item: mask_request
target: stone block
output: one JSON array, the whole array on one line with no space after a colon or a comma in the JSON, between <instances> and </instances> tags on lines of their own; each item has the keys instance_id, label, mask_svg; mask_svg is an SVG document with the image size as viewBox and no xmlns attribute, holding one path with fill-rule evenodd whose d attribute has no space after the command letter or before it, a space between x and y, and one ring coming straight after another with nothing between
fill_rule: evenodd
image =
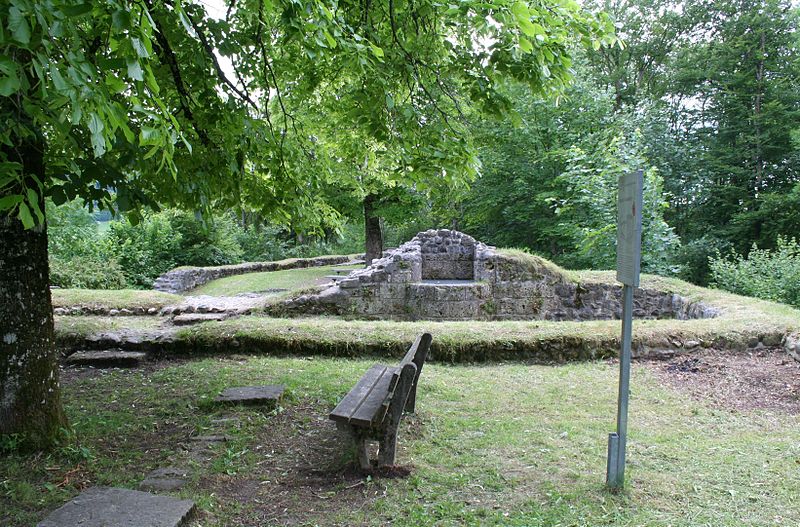
<instances>
[{"instance_id":1,"label":"stone block","mask_svg":"<svg viewBox=\"0 0 800 527\"><path fill-rule=\"evenodd\" d=\"M137 527L180 527L190 517L196 505L190 500L180 500L164 496L159 496L144 492L120 488L96 487L85 491L52 513L36 526L39 527L107 527L114 526Z\"/></svg>"},{"instance_id":2,"label":"stone block","mask_svg":"<svg viewBox=\"0 0 800 527\"><path fill-rule=\"evenodd\" d=\"M252 405L260 405L272 408L276 406L282 397L285 390L285 385L266 385L262 386L256 386L234 387L225 389L221 394L213 400L218 403Z\"/></svg>"}]
</instances>

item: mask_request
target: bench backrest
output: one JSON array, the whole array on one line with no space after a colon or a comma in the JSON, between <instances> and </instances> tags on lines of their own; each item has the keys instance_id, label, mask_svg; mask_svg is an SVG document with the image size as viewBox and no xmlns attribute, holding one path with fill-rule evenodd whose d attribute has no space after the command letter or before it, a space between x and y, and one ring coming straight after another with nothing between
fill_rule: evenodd
<instances>
[{"instance_id":1,"label":"bench backrest","mask_svg":"<svg viewBox=\"0 0 800 527\"><path fill-rule=\"evenodd\" d=\"M415 410L415 406L417 385L423 366L428 354L432 340L432 335L429 333L424 333L418 336L401 361L396 371L393 375L390 391L393 391L399 379L399 376L405 365L412 364L416 367L416 369L409 393L404 406L405 411L413 413Z\"/></svg>"}]
</instances>

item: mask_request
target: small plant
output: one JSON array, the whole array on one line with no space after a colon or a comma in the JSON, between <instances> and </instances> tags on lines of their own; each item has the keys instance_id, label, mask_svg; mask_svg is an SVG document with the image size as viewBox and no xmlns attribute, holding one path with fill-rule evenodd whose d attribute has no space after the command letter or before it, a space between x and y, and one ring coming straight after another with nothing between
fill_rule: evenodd
<instances>
[{"instance_id":1,"label":"small plant","mask_svg":"<svg viewBox=\"0 0 800 527\"><path fill-rule=\"evenodd\" d=\"M776 250L760 249L754 245L746 257L735 253L723 257L719 253L714 257L709 257L712 285L738 294L781 302L800 307L800 245L795 238L787 239L778 237Z\"/></svg>"}]
</instances>

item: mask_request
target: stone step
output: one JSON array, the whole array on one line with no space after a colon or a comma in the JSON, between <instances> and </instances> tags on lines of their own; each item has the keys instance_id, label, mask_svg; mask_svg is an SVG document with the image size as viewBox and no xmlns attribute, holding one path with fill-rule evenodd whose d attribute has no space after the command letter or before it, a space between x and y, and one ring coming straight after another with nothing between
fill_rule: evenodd
<instances>
[{"instance_id":1,"label":"stone step","mask_svg":"<svg viewBox=\"0 0 800 527\"><path fill-rule=\"evenodd\" d=\"M187 313L183 314L177 315L172 319L173 324L181 326L184 325L189 325L211 321L221 321L225 319L229 316L227 313Z\"/></svg>"},{"instance_id":2,"label":"stone step","mask_svg":"<svg viewBox=\"0 0 800 527\"><path fill-rule=\"evenodd\" d=\"M213 400L217 403L251 405L261 405L270 408L275 408L282 397L285 390L285 385L266 385L262 386L257 386L235 387L225 389L221 394Z\"/></svg>"},{"instance_id":3,"label":"stone step","mask_svg":"<svg viewBox=\"0 0 800 527\"><path fill-rule=\"evenodd\" d=\"M191 501L156 495L145 492L121 488L103 487L95 487L87 490L52 513L36 526L39 527L105 527L114 526L137 527L177 527L184 525L195 509L195 504Z\"/></svg>"},{"instance_id":4,"label":"stone step","mask_svg":"<svg viewBox=\"0 0 800 527\"><path fill-rule=\"evenodd\" d=\"M138 365L147 358L146 352L115 350L93 351L88 350L86 351L77 351L65 359L66 364L80 366L92 366L101 368L106 367L134 367Z\"/></svg>"}]
</instances>

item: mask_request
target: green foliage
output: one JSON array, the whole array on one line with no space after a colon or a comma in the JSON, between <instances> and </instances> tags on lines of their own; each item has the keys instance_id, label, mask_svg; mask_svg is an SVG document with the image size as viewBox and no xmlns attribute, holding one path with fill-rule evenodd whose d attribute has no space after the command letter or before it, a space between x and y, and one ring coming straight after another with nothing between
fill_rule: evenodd
<instances>
[{"instance_id":1,"label":"green foliage","mask_svg":"<svg viewBox=\"0 0 800 527\"><path fill-rule=\"evenodd\" d=\"M511 87L510 96L520 104L522 124L516 128L506 123L483 122L478 127L484 171L466 197L462 208L467 230L488 243L523 247L547 256L562 265L573 268L612 268L615 264L617 178L623 173L637 169L645 169L643 224L643 271L661 274L674 274L679 270L673 260L681 242L663 218L668 208L660 173L650 163L635 116L614 112L612 94L589 82L578 82L558 106L551 101L531 99L519 88Z\"/></svg>"},{"instance_id":2,"label":"green foliage","mask_svg":"<svg viewBox=\"0 0 800 527\"><path fill-rule=\"evenodd\" d=\"M567 170L556 179L559 189L552 201L563 234L573 242L576 251L570 258L572 267L581 268L610 269L616 266L617 185L619 177L628 172L649 166L642 154L638 132L634 132L632 139L618 134L597 145L597 149L588 153L576 147L570 150L567 157ZM644 180L642 222L642 271L654 274L669 275L679 272L674 261L680 242L673 230L664 220L664 212L668 206L663 193L663 180L655 167L644 169Z\"/></svg>"},{"instance_id":3,"label":"green foliage","mask_svg":"<svg viewBox=\"0 0 800 527\"><path fill-rule=\"evenodd\" d=\"M156 277L178 266L208 266L240 263L243 252L235 237L237 227L228 216L217 217L215 221L206 223L191 213L173 210L146 215L141 223L134 225L126 221L113 221L107 236L111 252L118 259L130 286L149 288Z\"/></svg>"},{"instance_id":4,"label":"green foliage","mask_svg":"<svg viewBox=\"0 0 800 527\"><path fill-rule=\"evenodd\" d=\"M114 289L125 287L127 282L119 263L110 250L109 244L98 232L96 222L90 213L77 199L58 208L48 201L47 206L49 263L50 267L50 281L52 285L67 288Z\"/></svg>"},{"instance_id":5,"label":"green foliage","mask_svg":"<svg viewBox=\"0 0 800 527\"><path fill-rule=\"evenodd\" d=\"M746 257L735 253L724 256L719 254L709 259L712 285L739 294L781 302L800 307L800 245L795 238L787 239L779 236L775 251L759 248L754 244Z\"/></svg>"}]
</instances>

